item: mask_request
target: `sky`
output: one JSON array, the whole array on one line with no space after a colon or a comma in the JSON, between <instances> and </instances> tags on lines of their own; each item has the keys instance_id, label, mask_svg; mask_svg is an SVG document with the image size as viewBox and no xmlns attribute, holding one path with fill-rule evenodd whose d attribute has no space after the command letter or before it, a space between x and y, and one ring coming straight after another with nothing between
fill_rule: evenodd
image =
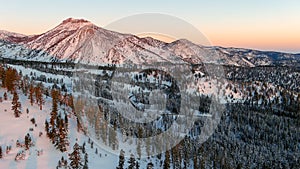
<instances>
[{"instance_id":1,"label":"sky","mask_svg":"<svg viewBox=\"0 0 300 169\"><path fill-rule=\"evenodd\" d=\"M153 0L149 1L141 0L84 0L4 0L0 0L0 30L5 30L25 34L40 34L54 27L69 17L86 19L101 27L103 27L122 18L134 15L146 13L161 13L179 18L189 23L199 30L209 41L211 45L217 46L249 48L264 50L271 50L295 53L300 53L300 1L296 0L216 0ZM191 39L196 35L188 34L181 38Z\"/></svg>"}]
</instances>

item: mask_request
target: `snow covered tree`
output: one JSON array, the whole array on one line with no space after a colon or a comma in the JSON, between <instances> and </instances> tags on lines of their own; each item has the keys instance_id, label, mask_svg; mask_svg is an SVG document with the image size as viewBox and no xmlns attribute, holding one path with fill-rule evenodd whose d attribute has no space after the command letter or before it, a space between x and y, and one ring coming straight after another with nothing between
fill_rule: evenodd
<instances>
[{"instance_id":1,"label":"snow covered tree","mask_svg":"<svg viewBox=\"0 0 300 169\"><path fill-rule=\"evenodd\" d=\"M67 160L65 160L63 156L62 156L60 160L58 162L57 168L62 168L67 169L68 168L68 164Z\"/></svg>"},{"instance_id":2,"label":"snow covered tree","mask_svg":"<svg viewBox=\"0 0 300 169\"><path fill-rule=\"evenodd\" d=\"M129 159L128 164L129 164L128 169L134 169L136 166L136 162L135 158L133 154L131 154Z\"/></svg>"},{"instance_id":3,"label":"snow covered tree","mask_svg":"<svg viewBox=\"0 0 300 169\"><path fill-rule=\"evenodd\" d=\"M153 169L153 165L154 166L152 162L151 162L147 164L147 169Z\"/></svg>"},{"instance_id":4,"label":"snow covered tree","mask_svg":"<svg viewBox=\"0 0 300 169\"><path fill-rule=\"evenodd\" d=\"M115 168L118 169L124 169L125 157L125 153L123 149L121 149L119 157L119 163L117 167Z\"/></svg>"},{"instance_id":5,"label":"snow covered tree","mask_svg":"<svg viewBox=\"0 0 300 169\"><path fill-rule=\"evenodd\" d=\"M25 160L26 154L24 150L23 150L19 152L18 152L15 157L15 161L24 160Z\"/></svg>"},{"instance_id":6,"label":"snow covered tree","mask_svg":"<svg viewBox=\"0 0 300 169\"><path fill-rule=\"evenodd\" d=\"M20 108L21 110L21 103L20 103L18 95L16 91L13 93L12 108L12 109L14 112L15 117L20 117L21 112Z\"/></svg>"},{"instance_id":7,"label":"snow covered tree","mask_svg":"<svg viewBox=\"0 0 300 169\"><path fill-rule=\"evenodd\" d=\"M78 169L82 167L83 166L82 163L81 155L80 150L80 146L77 144L79 143L75 143L73 147L73 151L70 155L69 153L70 164L70 168L74 169Z\"/></svg>"}]
</instances>

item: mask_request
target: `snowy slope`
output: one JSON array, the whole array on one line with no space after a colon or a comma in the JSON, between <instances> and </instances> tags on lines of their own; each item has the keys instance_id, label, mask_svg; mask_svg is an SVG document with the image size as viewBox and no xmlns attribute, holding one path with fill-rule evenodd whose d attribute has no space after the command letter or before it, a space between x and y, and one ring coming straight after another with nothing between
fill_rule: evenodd
<instances>
[{"instance_id":1,"label":"snowy slope","mask_svg":"<svg viewBox=\"0 0 300 169\"><path fill-rule=\"evenodd\" d=\"M3 30L0 30L0 39L12 42L14 42L19 39L25 38L27 36L25 35L20 34L7 31Z\"/></svg>"},{"instance_id":2,"label":"snowy slope","mask_svg":"<svg viewBox=\"0 0 300 169\"><path fill-rule=\"evenodd\" d=\"M70 115L69 124L69 136L70 145L68 152L62 153L54 147L54 146L46 135L44 126L45 120L50 117L51 105L51 99L49 98L45 100L45 104L42 111L37 105L31 106L27 97L20 93L19 94L20 100L22 107L22 112L21 117L15 118L11 109L12 94L8 94L8 100L2 102L0 108L1 117L0 120L0 146L2 146L3 154L3 159L0 159L0 168L16 168L20 169L27 168L35 168L52 169L56 167L59 159L63 156L68 160L68 153L72 152L72 147L76 142L80 145L88 141L88 137L76 131L76 121L75 116ZM99 168L99 166L109 169L113 169L117 164L118 158L116 155L110 154L100 149L95 143L93 150L88 143L86 149L89 155L89 168ZM26 153L25 160L15 161L14 159L17 153L25 148L16 147L16 140L24 141L24 137L28 132L33 139L35 146L31 147ZM6 146L12 146L12 150L6 155L5 151ZM37 126L35 126L30 120L35 117ZM0 96L2 97L5 91L2 87L0 90ZM98 154L95 154L95 149L98 148ZM27 108L29 109L29 114L25 113ZM42 132L43 136L39 136L40 132ZM38 156L38 151L42 153ZM33 131L28 130L32 127Z\"/></svg>"}]
</instances>

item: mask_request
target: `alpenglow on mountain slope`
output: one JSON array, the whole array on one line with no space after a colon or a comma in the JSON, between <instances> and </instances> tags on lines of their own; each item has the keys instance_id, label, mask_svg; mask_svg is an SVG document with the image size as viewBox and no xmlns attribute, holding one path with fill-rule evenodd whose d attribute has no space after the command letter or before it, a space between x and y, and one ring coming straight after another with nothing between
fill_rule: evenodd
<instances>
[{"instance_id":1,"label":"alpenglow on mountain slope","mask_svg":"<svg viewBox=\"0 0 300 169\"><path fill-rule=\"evenodd\" d=\"M54 28L40 35L32 35L28 36L4 31L0 31L0 57L24 60L54 62L71 62L98 65L96 64L116 64L131 63L136 64L161 62L176 63L191 63L195 64L204 63L216 63L239 66L254 66L279 64L284 65L299 65L300 59L300 54L291 54L275 52L265 52L247 49L226 48L218 47L207 47L195 44L187 40L181 39L171 43L167 43L151 38L140 38L134 35L118 33L101 28L86 20L69 18L65 20L60 24Z\"/></svg>"}]
</instances>

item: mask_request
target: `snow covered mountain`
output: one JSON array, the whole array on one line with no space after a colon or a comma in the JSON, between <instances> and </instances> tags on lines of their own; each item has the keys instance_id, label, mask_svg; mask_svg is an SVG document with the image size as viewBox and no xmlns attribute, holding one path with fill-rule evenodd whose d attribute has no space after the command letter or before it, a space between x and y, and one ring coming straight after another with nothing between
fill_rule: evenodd
<instances>
[{"instance_id":1,"label":"snow covered mountain","mask_svg":"<svg viewBox=\"0 0 300 169\"><path fill-rule=\"evenodd\" d=\"M207 47L195 44L187 40L181 39L171 43L167 43L151 38L140 38L134 35L118 33L101 28L86 20L69 18L65 20L60 24L54 28L42 34L28 36L4 31L0 31L0 57L17 59L22 60L27 60L53 62L70 62L90 64L95 65L105 63L112 63L116 64L129 63L140 64L161 62L178 63L182 63L186 62L195 64L204 63L217 63L229 65L245 66L271 65L276 64L295 65L300 63L300 55L290 54L275 52L265 52L247 49L242 49L215 47Z\"/></svg>"}]
</instances>

